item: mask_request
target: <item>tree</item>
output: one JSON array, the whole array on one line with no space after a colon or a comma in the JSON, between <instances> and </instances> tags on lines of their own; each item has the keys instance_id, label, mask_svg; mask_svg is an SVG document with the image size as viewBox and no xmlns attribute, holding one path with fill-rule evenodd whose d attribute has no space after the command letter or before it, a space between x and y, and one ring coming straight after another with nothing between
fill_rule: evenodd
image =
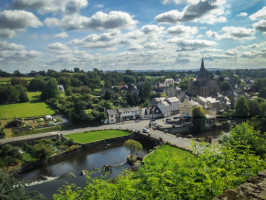
<instances>
[{"instance_id":1,"label":"tree","mask_svg":"<svg viewBox=\"0 0 266 200\"><path fill-rule=\"evenodd\" d=\"M259 90L259 95L258 96L263 98L266 99L266 87L263 88Z\"/></svg>"},{"instance_id":2,"label":"tree","mask_svg":"<svg viewBox=\"0 0 266 200\"><path fill-rule=\"evenodd\" d=\"M20 84L24 86L24 87L28 87L28 81L27 80L15 77L13 78L11 78L11 83L14 87L16 85L20 85Z\"/></svg>"},{"instance_id":3,"label":"tree","mask_svg":"<svg viewBox=\"0 0 266 200\"><path fill-rule=\"evenodd\" d=\"M5 133L3 128L0 128L0 139L4 138L5 137Z\"/></svg>"},{"instance_id":4,"label":"tree","mask_svg":"<svg viewBox=\"0 0 266 200\"><path fill-rule=\"evenodd\" d=\"M7 170L9 166L17 164L17 160L22 159L22 157L20 153L18 148L17 147L13 147L13 146L9 144L5 144L0 146L0 158L2 158L4 166L8 167L7 168Z\"/></svg>"},{"instance_id":5,"label":"tree","mask_svg":"<svg viewBox=\"0 0 266 200\"><path fill-rule=\"evenodd\" d=\"M192 126L193 130L193 133L200 133L204 130L205 126L205 123L206 117L204 109L202 107L196 106L198 107L194 107L192 111L192 116L193 128Z\"/></svg>"},{"instance_id":6,"label":"tree","mask_svg":"<svg viewBox=\"0 0 266 200\"><path fill-rule=\"evenodd\" d=\"M240 96L236 103L235 111L234 113L235 117L243 118L247 118L249 115L249 108L247 99L243 96Z\"/></svg>"},{"instance_id":7,"label":"tree","mask_svg":"<svg viewBox=\"0 0 266 200\"><path fill-rule=\"evenodd\" d=\"M223 92L227 90L232 90L231 84L227 81L225 81L221 83L221 91Z\"/></svg>"},{"instance_id":8,"label":"tree","mask_svg":"<svg viewBox=\"0 0 266 200\"><path fill-rule=\"evenodd\" d=\"M126 98L128 105L132 106L136 106L138 102L138 98L136 94L134 93L129 92L129 94L128 92Z\"/></svg>"},{"instance_id":9,"label":"tree","mask_svg":"<svg viewBox=\"0 0 266 200\"><path fill-rule=\"evenodd\" d=\"M20 181L16 179L15 179L13 174L3 172L0 168L0 199L3 200L45 200L45 199L40 193L35 191L31 192L26 192L25 189L25 185Z\"/></svg>"},{"instance_id":10,"label":"tree","mask_svg":"<svg viewBox=\"0 0 266 200\"><path fill-rule=\"evenodd\" d=\"M35 78L30 81L29 88L28 86L29 91L43 91L45 87L45 82L42 76L38 75L36 75Z\"/></svg>"},{"instance_id":11,"label":"tree","mask_svg":"<svg viewBox=\"0 0 266 200\"><path fill-rule=\"evenodd\" d=\"M106 100L111 100L112 96L111 91L110 93L107 89L104 96L105 101Z\"/></svg>"},{"instance_id":12,"label":"tree","mask_svg":"<svg viewBox=\"0 0 266 200\"><path fill-rule=\"evenodd\" d=\"M265 116L266 116L266 102L262 102L262 104L261 102L259 106L260 110L260 115Z\"/></svg>"},{"instance_id":13,"label":"tree","mask_svg":"<svg viewBox=\"0 0 266 200\"><path fill-rule=\"evenodd\" d=\"M249 107L249 112L251 117L255 116L260 114L259 103L255 100L251 100L248 102L249 104L248 103Z\"/></svg>"},{"instance_id":14,"label":"tree","mask_svg":"<svg viewBox=\"0 0 266 200\"><path fill-rule=\"evenodd\" d=\"M112 88L112 84L110 80L105 80L104 87L107 88Z\"/></svg>"},{"instance_id":15,"label":"tree","mask_svg":"<svg viewBox=\"0 0 266 200\"><path fill-rule=\"evenodd\" d=\"M58 97L60 93L60 92L57 86L57 82L55 78L51 78L47 83L45 86L45 87L41 95L41 98L44 100L51 98L58 98Z\"/></svg>"},{"instance_id":16,"label":"tree","mask_svg":"<svg viewBox=\"0 0 266 200\"><path fill-rule=\"evenodd\" d=\"M136 151L141 150L143 148L142 144L135 140L130 139L128 140L124 143L124 146L128 147L130 150L130 156L132 159L133 153L136 153Z\"/></svg>"}]
</instances>

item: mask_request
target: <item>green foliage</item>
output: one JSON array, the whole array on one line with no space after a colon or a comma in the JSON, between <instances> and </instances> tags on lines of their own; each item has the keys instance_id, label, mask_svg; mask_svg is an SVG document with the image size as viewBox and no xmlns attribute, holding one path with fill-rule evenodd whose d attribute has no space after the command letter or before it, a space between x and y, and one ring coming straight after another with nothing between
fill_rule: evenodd
<instances>
[{"instance_id":1,"label":"green foliage","mask_svg":"<svg viewBox=\"0 0 266 200\"><path fill-rule=\"evenodd\" d=\"M231 90L232 89L231 85L228 81L224 81L224 83L223 81L220 87L222 92L227 90Z\"/></svg>"},{"instance_id":2,"label":"green foliage","mask_svg":"<svg viewBox=\"0 0 266 200\"><path fill-rule=\"evenodd\" d=\"M0 84L0 103L8 103L6 104L13 103L22 102L26 102L28 101L27 92L26 88L22 85L17 85L13 86L11 85L5 86L1 86Z\"/></svg>"},{"instance_id":3,"label":"green foliage","mask_svg":"<svg viewBox=\"0 0 266 200\"><path fill-rule=\"evenodd\" d=\"M260 78L255 80L254 86L256 90L256 91L260 91L262 89L266 87L266 78Z\"/></svg>"},{"instance_id":4,"label":"green foliage","mask_svg":"<svg viewBox=\"0 0 266 200\"><path fill-rule=\"evenodd\" d=\"M111 100L112 96L111 92L108 91L108 89L105 93L104 98L106 100Z\"/></svg>"},{"instance_id":5,"label":"green foliage","mask_svg":"<svg viewBox=\"0 0 266 200\"><path fill-rule=\"evenodd\" d=\"M3 128L0 128L0 139L3 139L5 137L5 133Z\"/></svg>"},{"instance_id":6,"label":"green foliage","mask_svg":"<svg viewBox=\"0 0 266 200\"><path fill-rule=\"evenodd\" d=\"M259 106L260 108L260 113L262 116L266 116L266 102L262 102L262 104L261 102Z\"/></svg>"},{"instance_id":7,"label":"green foliage","mask_svg":"<svg viewBox=\"0 0 266 200\"><path fill-rule=\"evenodd\" d=\"M250 100L249 102L248 100L249 110L249 111L251 117L261 114L260 113L259 103L255 100Z\"/></svg>"},{"instance_id":8,"label":"green foliage","mask_svg":"<svg viewBox=\"0 0 266 200\"><path fill-rule=\"evenodd\" d=\"M3 144L5 145L0 145L0 164L7 167L7 168L12 165L16 165L18 160L22 158L21 154L20 153L18 148L13 146L9 144Z\"/></svg>"},{"instance_id":9,"label":"green foliage","mask_svg":"<svg viewBox=\"0 0 266 200\"><path fill-rule=\"evenodd\" d=\"M129 139L124 143L124 146L129 148L130 150L130 155L132 159L133 154L142 149L143 148L142 144L135 140Z\"/></svg>"},{"instance_id":10,"label":"green foliage","mask_svg":"<svg viewBox=\"0 0 266 200\"><path fill-rule=\"evenodd\" d=\"M196 106L198 107L194 107L192 111L192 115L193 129L193 133L198 134L196 133L200 133L204 130L205 126L205 123L206 117L204 109L202 107Z\"/></svg>"},{"instance_id":11,"label":"green foliage","mask_svg":"<svg viewBox=\"0 0 266 200\"><path fill-rule=\"evenodd\" d=\"M235 111L234 116L235 114L235 117L243 118L247 118L249 115L249 108L247 99L243 96L240 96L236 103Z\"/></svg>"},{"instance_id":12,"label":"green foliage","mask_svg":"<svg viewBox=\"0 0 266 200\"><path fill-rule=\"evenodd\" d=\"M259 90L259 97L261 97L265 99L266 97L266 87L265 87Z\"/></svg>"},{"instance_id":13,"label":"green foliage","mask_svg":"<svg viewBox=\"0 0 266 200\"><path fill-rule=\"evenodd\" d=\"M266 158L266 132L262 133L259 131L254 130L252 126L247 123L243 123L241 124L236 126L230 130L230 136L228 137L225 136L224 139L228 142L224 144L231 147L235 149L236 152L242 153L243 150L246 151L246 149L253 151L256 155L258 155L264 159Z\"/></svg>"},{"instance_id":14,"label":"green foliage","mask_svg":"<svg viewBox=\"0 0 266 200\"><path fill-rule=\"evenodd\" d=\"M31 145L26 145L25 147L28 152L35 158L42 160L48 158L46 157L50 157L53 153L54 155L55 150L53 146L53 142L50 140L37 140L34 145L30 146Z\"/></svg>"},{"instance_id":15,"label":"green foliage","mask_svg":"<svg viewBox=\"0 0 266 200\"><path fill-rule=\"evenodd\" d=\"M52 98L58 98L60 93L60 92L57 86L57 80L55 78L51 78L46 84L41 95L41 98L44 100Z\"/></svg>"},{"instance_id":16,"label":"green foliage","mask_svg":"<svg viewBox=\"0 0 266 200\"><path fill-rule=\"evenodd\" d=\"M73 185L68 185L61 189L58 193L53 196L54 200L69 199L113 199L117 200L128 199L200 199L211 199L220 194L225 190L234 188L247 180L251 176L253 176L266 167L266 162L254 154L249 145L243 145L240 143L225 141L223 146L217 149L203 145L194 145L195 150L201 153L197 156L186 156L185 160L180 162L177 155L170 153L168 154L164 152L163 154L156 152L150 155L153 158L145 160L145 165L141 167L139 171L135 173L128 172L124 175L112 181L107 180L103 178L92 178L88 176L85 188L78 188ZM245 143L245 137L243 134L239 139ZM249 132L249 126L242 129ZM233 132L239 133L238 127ZM255 135L250 137L256 137Z\"/></svg>"},{"instance_id":17,"label":"green foliage","mask_svg":"<svg viewBox=\"0 0 266 200\"><path fill-rule=\"evenodd\" d=\"M34 192L26 193L25 189L25 185L18 180L14 178L14 177L12 174L3 172L0 168L0 199L3 200L43 200L45 199L42 195L37 192Z\"/></svg>"}]
</instances>

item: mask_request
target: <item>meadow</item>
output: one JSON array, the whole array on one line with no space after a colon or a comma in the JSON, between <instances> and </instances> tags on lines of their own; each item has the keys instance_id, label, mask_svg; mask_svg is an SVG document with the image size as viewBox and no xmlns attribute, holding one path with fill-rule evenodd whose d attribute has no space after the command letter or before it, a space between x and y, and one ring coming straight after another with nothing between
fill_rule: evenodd
<instances>
[{"instance_id":1,"label":"meadow","mask_svg":"<svg viewBox=\"0 0 266 200\"><path fill-rule=\"evenodd\" d=\"M82 144L87 143L102 140L111 138L125 136L130 134L129 132L121 130L105 130L101 131L93 131L89 132L77 133L63 136L66 137L68 139L72 139L75 141L73 142L84 143Z\"/></svg>"},{"instance_id":2,"label":"meadow","mask_svg":"<svg viewBox=\"0 0 266 200\"><path fill-rule=\"evenodd\" d=\"M165 158L169 158L167 166L168 169L172 169L175 165L177 163L181 165L185 163L186 159L187 158L192 155L194 155L189 152L175 147L165 144L161 146L157 149L157 150L149 155L145 158L145 166L146 164L151 168L150 171L152 168L156 169L157 165L161 165L162 164L162 160L168 160Z\"/></svg>"},{"instance_id":3,"label":"meadow","mask_svg":"<svg viewBox=\"0 0 266 200\"><path fill-rule=\"evenodd\" d=\"M0 84L4 85L9 84L11 84L11 79L14 77L0 77ZM18 77L20 78L28 81L29 82L35 77Z\"/></svg>"},{"instance_id":4,"label":"meadow","mask_svg":"<svg viewBox=\"0 0 266 200\"><path fill-rule=\"evenodd\" d=\"M54 111L44 102L40 99L41 92L28 92L29 101L25 103L20 103L4 105L0 105L0 119L8 119L21 118L34 117L38 117L46 115L51 115L55 114L55 111Z\"/></svg>"}]
</instances>

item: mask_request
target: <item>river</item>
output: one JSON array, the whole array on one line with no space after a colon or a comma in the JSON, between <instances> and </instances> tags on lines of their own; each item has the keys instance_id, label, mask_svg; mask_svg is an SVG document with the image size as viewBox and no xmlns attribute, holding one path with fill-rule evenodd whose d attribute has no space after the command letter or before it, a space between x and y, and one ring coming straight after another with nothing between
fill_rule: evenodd
<instances>
[{"instance_id":1,"label":"river","mask_svg":"<svg viewBox=\"0 0 266 200\"><path fill-rule=\"evenodd\" d=\"M21 174L20 179L24 180L27 184L26 191L32 191L37 190L47 198L51 199L53 194L62 186L68 183L74 183L78 186L85 186L86 177L80 175L81 170L86 170L90 172L94 172L91 177L97 177L101 176L101 172L95 172L95 169L101 169L105 165L112 165L112 172L106 178L114 178L122 174L123 170L131 168L126 162L127 157L130 153L129 149L123 146L122 142L119 143L111 144L107 146L102 146L95 149L91 149L80 152L73 153L71 156L65 157L44 165L43 166L29 171ZM150 151L156 144L146 140L140 140L143 146L142 150L138 152L138 155L143 156L147 155ZM60 178L60 176L64 175L71 172L77 177Z\"/></svg>"}]
</instances>

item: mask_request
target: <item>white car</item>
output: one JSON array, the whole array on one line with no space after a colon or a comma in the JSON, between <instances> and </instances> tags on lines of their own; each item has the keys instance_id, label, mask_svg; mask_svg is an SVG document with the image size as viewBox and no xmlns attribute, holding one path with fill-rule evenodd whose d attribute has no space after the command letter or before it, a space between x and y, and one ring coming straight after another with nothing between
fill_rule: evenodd
<instances>
[{"instance_id":1,"label":"white car","mask_svg":"<svg viewBox=\"0 0 266 200\"><path fill-rule=\"evenodd\" d=\"M143 133L149 133L149 130L144 128L143 131Z\"/></svg>"}]
</instances>

